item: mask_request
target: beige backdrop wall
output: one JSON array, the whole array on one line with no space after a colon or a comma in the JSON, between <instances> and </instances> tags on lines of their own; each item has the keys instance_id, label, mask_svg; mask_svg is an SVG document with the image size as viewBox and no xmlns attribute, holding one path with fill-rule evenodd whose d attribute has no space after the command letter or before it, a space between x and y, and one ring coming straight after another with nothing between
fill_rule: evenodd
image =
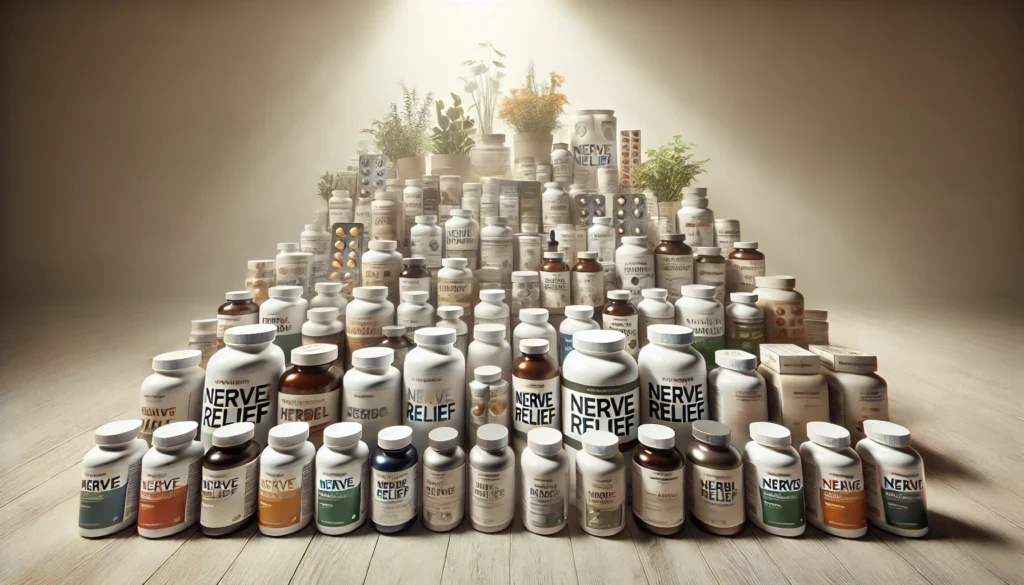
<instances>
[{"instance_id":1,"label":"beige backdrop wall","mask_svg":"<svg viewBox=\"0 0 1024 585\"><path fill-rule=\"evenodd\" d=\"M340 168L353 154L360 130L399 98L398 80L444 95L459 88L460 61L476 56L475 42L489 40L506 53L511 83L519 81L531 56L540 70L564 73L571 109L614 108L621 128L641 128L648 148L680 134L712 161L704 181L717 216L741 219L744 238L760 240L772 273L793 273L815 307L836 300L925 299L1012 295L1024 191L1024 44L1020 3L673 2L404 0L392 2L24 2L4 4L2 64L3 243L5 295L210 296L241 287L246 259L273 256L276 241L295 241L316 204L315 185L321 171Z\"/></svg>"}]
</instances>

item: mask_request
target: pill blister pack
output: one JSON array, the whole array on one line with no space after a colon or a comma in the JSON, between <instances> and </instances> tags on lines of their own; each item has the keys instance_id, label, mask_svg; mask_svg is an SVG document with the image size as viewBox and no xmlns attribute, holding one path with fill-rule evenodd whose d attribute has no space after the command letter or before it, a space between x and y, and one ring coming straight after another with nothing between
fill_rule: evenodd
<instances>
[{"instance_id":1,"label":"pill blister pack","mask_svg":"<svg viewBox=\"0 0 1024 585\"><path fill-rule=\"evenodd\" d=\"M648 236L648 212L646 196L641 193L615 195L613 203L613 225L616 235L616 247L624 236Z\"/></svg>"},{"instance_id":2,"label":"pill blister pack","mask_svg":"<svg viewBox=\"0 0 1024 585\"><path fill-rule=\"evenodd\" d=\"M337 281L342 283L342 294L348 298L352 298L352 290L359 285L361 261L364 250L364 223L335 223L332 227L331 263L328 277L329 281Z\"/></svg>"},{"instance_id":3,"label":"pill blister pack","mask_svg":"<svg viewBox=\"0 0 1024 585\"><path fill-rule=\"evenodd\" d=\"M623 192L627 192L632 190L632 178L635 167L641 163L641 130L620 130L620 136L619 169L619 190Z\"/></svg>"},{"instance_id":4,"label":"pill blister pack","mask_svg":"<svg viewBox=\"0 0 1024 585\"><path fill-rule=\"evenodd\" d=\"M388 162L386 157L382 154L363 154L359 156L358 181L358 187L357 196L363 198L372 197L373 192L385 190L388 168Z\"/></svg>"},{"instance_id":5,"label":"pill blister pack","mask_svg":"<svg viewBox=\"0 0 1024 585\"><path fill-rule=\"evenodd\" d=\"M578 228L589 228L594 217L603 217L607 215L607 196L600 194L582 194L578 193L571 196L570 200L571 212L575 218L574 225Z\"/></svg>"}]
</instances>

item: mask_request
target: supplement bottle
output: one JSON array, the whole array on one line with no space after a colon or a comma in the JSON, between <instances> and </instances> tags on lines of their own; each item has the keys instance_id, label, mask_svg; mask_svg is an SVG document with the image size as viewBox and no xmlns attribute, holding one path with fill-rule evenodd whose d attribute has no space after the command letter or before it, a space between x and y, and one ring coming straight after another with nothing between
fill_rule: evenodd
<instances>
[{"instance_id":1,"label":"supplement bottle","mask_svg":"<svg viewBox=\"0 0 1024 585\"><path fill-rule=\"evenodd\" d=\"M475 281L474 312L481 301L480 294L485 290L499 290L503 293L502 298L503 300L510 290L510 286L502 281L501 269L488 267L477 270L474 275Z\"/></svg>"},{"instance_id":2,"label":"supplement bottle","mask_svg":"<svg viewBox=\"0 0 1024 585\"><path fill-rule=\"evenodd\" d=\"M747 517L754 525L774 535L790 537L800 536L805 530L803 487L803 473L800 455L791 445L791 433L784 427L770 422L754 422L749 425L750 440L744 448L744 470L746 509Z\"/></svg>"},{"instance_id":3,"label":"supplement bottle","mask_svg":"<svg viewBox=\"0 0 1024 585\"><path fill-rule=\"evenodd\" d=\"M431 431L428 436L429 447L423 453L423 492L422 503L424 527L435 532L447 532L457 527L463 521L466 505L466 454L458 443L458 431L450 427L439 427Z\"/></svg>"},{"instance_id":4,"label":"supplement bottle","mask_svg":"<svg viewBox=\"0 0 1024 585\"><path fill-rule=\"evenodd\" d=\"M807 440L805 433L807 423L814 421L830 421L829 395L827 383L819 372L820 366L816 355L795 345L775 344L762 344L761 349L761 364L757 369L765 380L768 399L769 420L787 427L792 434L794 443L800 444Z\"/></svg>"},{"instance_id":5,"label":"supplement bottle","mask_svg":"<svg viewBox=\"0 0 1024 585\"><path fill-rule=\"evenodd\" d=\"M441 261L443 266L438 274L438 281L437 298L438 306L457 306L463 309L462 319L467 326L471 326L473 293L473 273L468 267L468 260L464 258L445 258Z\"/></svg>"},{"instance_id":6,"label":"supplement bottle","mask_svg":"<svg viewBox=\"0 0 1024 585\"><path fill-rule=\"evenodd\" d=\"M735 243L741 239L741 230L739 220L733 219L715 219L714 226L716 245L721 248L722 255L728 258L735 246Z\"/></svg>"},{"instance_id":7,"label":"supplement bottle","mask_svg":"<svg viewBox=\"0 0 1024 585\"><path fill-rule=\"evenodd\" d=\"M226 302L219 307L217 313L217 349L224 348L223 336L226 330L236 326L254 324L258 323L260 308L254 301L255 292L248 290L229 292L225 294Z\"/></svg>"},{"instance_id":8,"label":"supplement bottle","mask_svg":"<svg viewBox=\"0 0 1024 585\"><path fill-rule=\"evenodd\" d=\"M732 251L728 253L726 282L728 292L753 292L757 287L755 278L765 276L766 268L764 254L758 250L758 242L734 242ZM724 248L723 253L728 252Z\"/></svg>"},{"instance_id":9,"label":"supplement bottle","mask_svg":"<svg viewBox=\"0 0 1024 585\"><path fill-rule=\"evenodd\" d=\"M377 434L384 428L400 424L402 417L402 392L401 371L392 366L394 354L393 350L381 347L359 349L353 356L353 367L345 373L342 386L342 402L341 421L346 422L355 422L362 425L365 440L372 453L377 447Z\"/></svg>"},{"instance_id":10,"label":"supplement bottle","mask_svg":"<svg viewBox=\"0 0 1024 585\"><path fill-rule=\"evenodd\" d=\"M680 448L685 449L692 435L691 426L694 421L708 419L707 388L707 369L703 356L691 347L693 335L691 330L683 326L658 324L649 329L651 343L641 350L638 361L640 384L641 423L659 423L672 429L677 435Z\"/></svg>"},{"instance_id":11,"label":"supplement bottle","mask_svg":"<svg viewBox=\"0 0 1024 585\"><path fill-rule=\"evenodd\" d=\"M499 368L501 376L511 387L512 376L511 372L512 366L512 348L505 338L505 329L503 325L489 324L477 325L474 329L474 341L469 344L466 360L467 368L467 374L471 375L480 366L493 365Z\"/></svg>"},{"instance_id":12,"label":"supplement bottle","mask_svg":"<svg viewBox=\"0 0 1024 585\"><path fill-rule=\"evenodd\" d=\"M467 267L472 271L479 268L477 257L480 227L477 221L473 219L471 209L453 209L451 218L445 222L445 257L450 258L465 258L467 262Z\"/></svg>"},{"instance_id":13,"label":"supplement bottle","mask_svg":"<svg viewBox=\"0 0 1024 585\"><path fill-rule=\"evenodd\" d=\"M406 328L402 326L392 325L382 327L384 338L376 347L387 348L393 350L394 354L393 366L400 372L404 370L404 364L405 358L409 351L414 347L414 343L405 336Z\"/></svg>"},{"instance_id":14,"label":"supplement bottle","mask_svg":"<svg viewBox=\"0 0 1024 585\"><path fill-rule=\"evenodd\" d=\"M399 227L400 221L398 217L399 207L392 194L382 191L377 191L371 204L371 216L372 222L369 232L370 240L392 240L397 242L399 238Z\"/></svg>"},{"instance_id":15,"label":"supplement bottle","mask_svg":"<svg viewBox=\"0 0 1024 585\"><path fill-rule=\"evenodd\" d=\"M398 306L396 314L396 325L406 328L406 338L412 342L415 331L420 328L433 326L434 309L428 303L429 293L422 291L409 291L402 293L402 303Z\"/></svg>"},{"instance_id":16,"label":"supplement bottle","mask_svg":"<svg viewBox=\"0 0 1024 585\"><path fill-rule=\"evenodd\" d=\"M513 377L512 382L514 407L513 426L515 435L513 443L517 453L522 453L527 444L527 435L533 429L543 427L558 429L562 427L559 412L561 406L560 393L560 372L558 364L550 354L550 344L546 339L530 338L521 340L519 346L521 354L515 361L512 368Z\"/></svg>"},{"instance_id":17,"label":"supplement bottle","mask_svg":"<svg viewBox=\"0 0 1024 585\"><path fill-rule=\"evenodd\" d=\"M568 143L554 143L552 151L550 155L552 170L552 181L558 183L560 187L564 189L569 187L573 180L574 157L568 148Z\"/></svg>"},{"instance_id":18,"label":"supplement bottle","mask_svg":"<svg viewBox=\"0 0 1024 585\"><path fill-rule=\"evenodd\" d=\"M876 374L877 366L877 357L851 349L837 346L811 346L809 351L818 355L822 366L820 373L824 378L828 387L830 415L830 422L844 427L850 431L853 442L857 443L867 437L862 424L867 420L889 421L888 393L886 380Z\"/></svg>"},{"instance_id":19,"label":"supplement bottle","mask_svg":"<svg viewBox=\"0 0 1024 585\"><path fill-rule=\"evenodd\" d=\"M688 188L683 190L683 199L679 210L676 215L676 228L686 236L686 240L691 247L709 247L715 245L714 221L714 212L708 208L708 201L706 197L706 188Z\"/></svg>"},{"instance_id":20,"label":"supplement bottle","mask_svg":"<svg viewBox=\"0 0 1024 585\"><path fill-rule=\"evenodd\" d=\"M348 302L346 298L341 295L342 283L338 282L327 281L314 284L316 296L310 300L309 305L310 309L326 307L333 307L339 310L338 320L343 324L345 319L345 314Z\"/></svg>"},{"instance_id":21,"label":"supplement bottle","mask_svg":"<svg viewBox=\"0 0 1024 585\"><path fill-rule=\"evenodd\" d=\"M598 260L602 266L605 276L605 293L618 287L618 279L615 258L615 231L612 225L612 217L593 217L591 226L587 230L587 251L598 251Z\"/></svg>"},{"instance_id":22,"label":"supplement bottle","mask_svg":"<svg viewBox=\"0 0 1024 585\"><path fill-rule=\"evenodd\" d=\"M394 325L394 306L387 298L388 291L386 287L379 286L358 287L353 290L354 300L349 304L346 314L345 328L346 336L346 350L345 369L351 368L351 359L354 352L362 348L375 346L383 340L383 326Z\"/></svg>"},{"instance_id":23,"label":"supplement bottle","mask_svg":"<svg viewBox=\"0 0 1024 585\"><path fill-rule=\"evenodd\" d=\"M454 346L459 352L465 356L468 351L469 328L466 322L463 318L464 314L464 308L460 306L439 306L436 312L439 319L434 327L453 329L456 334Z\"/></svg>"},{"instance_id":24,"label":"supplement bottle","mask_svg":"<svg viewBox=\"0 0 1024 585\"><path fill-rule=\"evenodd\" d=\"M599 314L605 303L605 276L603 266L597 261L598 253L595 251L578 252L579 261L572 267L571 277L572 305L589 305Z\"/></svg>"},{"instance_id":25,"label":"supplement bottle","mask_svg":"<svg viewBox=\"0 0 1024 585\"><path fill-rule=\"evenodd\" d=\"M321 224L305 224L304 230L300 235L300 243L301 251L311 255L311 261L308 288L314 283L327 279L330 256L331 236Z\"/></svg>"},{"instance_id":26,"label":"supplement bottle","mask_svg":"<svg viewBox=\"0 0 1024 585\"><path fill-rule=\"evenodd\" d=\"M644 424L639 427L638 434L640 445L632 455L632 506L634 518L640 526L655 534L670 536L677 533L682 529L684 521L684 510L683 457L675 447L676 431L669 427L657 424Z\"/></svg>"},{"instance_id":27,"label":"supplement bottle","mask_svg":"<svg viewBox=\"0 0 1024 585\"><path fill-rule=\"evenodd\" d=\"M379 533L390 534L400 532L414 525L419 509L419 490L417 475L419 459L418 452L412 444L412 429L406 426L391 426L381 430L378 435L378 449L373 452L371 463L371 524Z\"/></svg>"},{"instance_id":28,"label":"supplement bottle","mask_svg":"<svg viewBox=\"0 0 1024 585\"><path fill-rule=\"evenodd\" d=\"M315 448L322 444L322 432L326 427L339 421L341 406L341 387L343 372L336 364L337 356L337 347L332 344L314 344L300 347L292 351L292 366L285 371L281 379L278 398L278 424L297 421L306 422L309 426L308 434Z\"/></svg>"},{"instance_id":29,"label":"supplement bottle","mask_svg":"<svg viewBox=\"0 0 1024 585\"><path fill-rule=\"evenodd\" d=\"M230 424L240 422L252 422L255 426L255 440L261 447L267 444L268 432L276 423L280 379L285 370L285 359L281 348L271 343L275 339L276 326L260 324L236 327L225 333L226 347L215 354L211 359L206 372L203 396L201 437L204 448L212 447L212 435L215 429Z\"/></svg>"},{"instance_id":30,"label":"supplement bottle","mask_svg":"<svg viewBox=\"0 0 1024 585\"><path fill-rule=\"evenodd\" d=\"M563 260L564 254L560 252L544 252L544 261L539 270L541 289L541 307L547 309L553 320L561 320L564 313L564 308L571 303L570 278L569 268Z\"/></svg>"},{"instance_id":31,"label":"supplement bottle","mask_svg":"<svg viewBox=\"0 0 1024 585\"><path fill-rule=\"evenodd\" d=\"M715 366L715 352L720 349L725 349L725 332L724 309L721 303L714 298L715 294L714 287L703 285L689 285L682 288L682 296L675 305L676 315L676 323L691 328L694 333L694 341L693 345L704 357L709 370Z\"/></svg>"},{"instance_id":32,"label":"supplement bottle","mask_svg":"<svg viewBox=\"0 0 1024 585\"><path fill-rule=\"evenodd\" d=\"M581 438L582 450L575 456L574 489L578 524L582 530L594 536L607 537L617 535L625 526L625 513L627 492L625 462L619 448L619 438L608 431L589 430Z\"/></svg>"},{"instance_id":33,"label":"supplement bottle","mask_svg":"<svg viewBox=\"0 0 1024 585\"><path fill-rule=\"evenodd\" d=\"M340 223L353 223L354 219L354 215L353 204L348 190L331 190L331 197L328 202L328 214L329 228L333 229L334 225Z\"/></svg>"},{"instance_id":34,"label":"supplement bottle","mask_svg":"<svg viewBox=\"0 0 1024 585\"><path fill-rule=\"evenodd\" d=\"M97 538L113 534L136 524L138 514L140 477L143 457L148 449L146 442L138 437L143 423L139 418L112 422L101 426L95 432L95 446L88 451L83 460L79 514L79 532L82 537Z\"/></svg>"},{"instance_id":35,"label":"supplement bottle","mask_svg":"<svg viewBox=\"0 0 1024 585\"><path fill-rule=\"evenodd\" d=\"M643 236L623 236L621 240L621 244L615 252L615 266L617 279L620 287L630 292L632 301L638 303L641 299L641 290L655 287L655 264L653 254L647 247L647 238Z\"/></svg>"},{"instance_id":36,"label":"supplement bottle","mask_svg":"<svg viewBox=\"0 0 1024 585\"><path fill-rule=\"evenodd\" d=\"M757 360L754 355L738 350L717 350L716 355L717 366L708 373L709 392L708 397L710 419L726 424L730 429L736 429L732 434L733 445L742 450L750 438L748 430L751 423L769 421L768 400L765 380L757 370Z\"/></svg>"},{"instance_id":37,"label":"supplement bottle","mask_svg":"<svg viewBox=\"0 0 1024 585\"><path fill-rule=\"evenodd\" d=\"M481 532L490 533L498 532L508 527L514 518L515 506L515 455L509 447L509 432L506 427L495 424L485 424L478 429L476 446L470 452L469 484L471 489L469 500L469 516L473 528Z\"/></svg>"},{"instance_id":38,"label":"supplement bottle","mask_svg":"<svg viewBox=\"0 0 1024 585\"><path fill-rule=\"evenodd\" d=\"M638 316L639 344L641 348L648 344L648 327L659 324L674 324L675 316L674 306L667 301L668 294L665 289L657 288L645 289L641 292L643 300L637 306Z\"/></svg>"},{"instance_id":39,"label":"supplement bottle","mask_svg":"<svg viewBox=\"0 0 1024 585\"><path fill-rule=\"evenodd\" d=\"M720 249L716 247L699 247L695 249L697 254L694 260L694 283L698 285L705 285L714 287L715 291L714 298L724 305L726 298L726 261L720 254Z\"/></svg>"},{"instance_id":40,"label":"supplement bottle","mask_svg":"<svg viewBox=\"0 0 1024 585\"><path fill-rule=\"evenodd\" d=\"M442 245L444 236L442 228L437 225L437 215L420 215L415 217L415 224L411 229L411 254L415 257L425 258L428 270L436 270L442 267Z\"/></svg>"},{"instance_id":41,"label":"supplement bottle","mask_svg":"<svg viewBox=\"0 0 1024 585\"><path fill-rule=\"evenodd\" d=\"M655 262L655 287L668 290L668 301L673 304L681 297L681 286L693 284L693 251L685 242L686 236L682 234L666 234L661 236L661 240L653 251Z\"/></svg>"},{"instance_id":42,"label":"supplement bottle","mask_svg":"<svg viewBox=\"0 0 1024 585\"><path fill-rule=\"evenodd\" d=\"M462 207L463 192L462 189L463 184L461 176L457 175L441 175L439 180L440 186L440 198L438 210L439 221L442 225L446 225L449 220L454 217L456 211L470 211Z\"/></svg>"},{"instance_id":43,"label":"supplement bottle","mask_svg":"<svg viewBox=\"0 0 1024 585\"><path fill-rule=\"evenodd\" d=\"M730 296L730 304L725 307L726 335L726 345L727 349L741 350L757 356L760 352L760 346L764 341L765 334L764 313L756 306L757 294L748 292L732 292Z\"/></svg>"},{"instance_id":44,"label":"supplement bottle","mask_svg":"<svg viewBox=\"0 0 1024 585\"><path fill-rule=\"evenodd\" d=\"M607 292L607 301L603 311L602 319L603 329L621 332L626 338L625 349L635 360L639 353L639 315L637 309L630 301L631 293L625 290L615 290Z\"/></svg>"},{"instance_id":45,"label":"supplement bottle","mask_svg":"<svg viewBox=\"0 0 1024 585\"><path fill-rule=\"evenodd\" d=\"M153 374L144 379L141 386L140 403L143 425L139 436L150 445L153 430L169 423L190 420L200 423L203 388L206 373L200 368L201 354L200 350L183 350L159 354L152 361Z\"/></svg>"},{"instance_id":46,"label":"supplement bottle","mask_svg":"<svg viewBox=\"0 0 1024 585\"><path fill-rule=\"evenodd\" d=\"M201 353L201 359L199 367L205 370L209 360L218 349L216 333L218 324L218 319L201 319L191 321L191 326L187 348L191 350L199 350Z\"/></svg>"},{"instance_id":47,"label":"supplement bottle","mask_svg":"<svg viewBox=\"0 0 1024 585\"><path fill-rule=\"evenodd\" d=\"M573 349L573 336L576 332L588 330L600 330L600 325L593 319L595 307L587 305L570 305L565 308L566 319L559 325L559 363L563 363L565 358Z\"/></svg>"},{"instance_id":48,"label":"supplement bottle","mask_svg":"<svg viewBox=\"0 0 1024 585\"><path fill-rule=\"evenodd\" d=\"M245 281L245 286L246 290L254 291L254 301L258 306L269 299L269 287L276 285L275 266L275 261L271 259L262 259L260 260L249 260L247 263L247 275Z\"/></svg>"},{"instance_id":49,"label":"supplement bottle","mask_svg":"<svg viewBox=\"0 0 1024 585\"><path fill-rule=\"evenodd\" d=\"M418 216L423 216L423 183L422 179L406 179L403 191L403 201L405 216L405 224L411 228L417 223L416 220Z\"/></svg>"},{"instance_id":50,"label":"supplement bottle","mask_svg":"<svg viewBox=\"0 0 1024 585\"><path fill-rule=\"evenodd\" d=\"M563 449L561 432L553 428L542 427L531 430L528 434L528 448L523 451L521 458L521 467L520 500L523 525L531 532L543 535L551 535L560 532L566 525L568 515L570 482L568 457Z\"/></svg>"},{"instance_id":51,"label":"supplement bottle","mask_svg":"<svg viewBox=\"0 0 1024 585\"><path fill-rule=\"evenodd\" d=\"M509 392L510 385L503 379L504 372L497 366L484 365L468 370L475 377L469 384L469 425L468 448L475 446L476 432L480 427L486 424L498 424L509 428L511 424L509 410L510 403Z\"/></svg>"},{"instance_id":52,"label":"supplement bottle","mask_svg":"<svg viewBox=\"0 0 1024 585\"><path fill-rule=\"evenodd\" d=\"M456 429L464 429L466 422L466 368L464 355L454 348L456 335L454 329L438 327L418 329L415 340L417 346L408 354L403 375L403 386L404 422L413 432L413 443L418 453L426 449L430 430L443 426L450 426Z\"/></svg>"},{"instance_id":53,"label":"supplement bottle","mask_svg":"<svg viewBox=\"0 0 1024 585\"><path fill-rule=\"evenodd\" d=\"M740 452L730 444L731 436L729 427L717 421L702 420L694 422L692 429L693 440L686 449L685 454L687 463L685 473L686 508L696 525L707 532L722 536L731 536L740 533L745 525L743 486L743 461Z\"/></svg>"},{"instance_id":54,"label":"supplement bottle","mask_svg":"<svg viewBox=\"0 0 1024 585\"><path fill-rule=\"evenodd\" d=\"M472 211L472 217L481 223L480 208L482 193L482 184L478 182L466 182L462 184L462 209L466 209Z\"/></svg>"},{"instance_id":55,"label":"supplement bottle","mask_svg":"<svg viewBox=\"0 0 1024 585\"><path fill-rule=\"evenodd\" d=\"M312 254L307 252L300 252L296 251L279 254L275 263L277 267L276 286L300 286L302 298L309 300L314 284L312 273Z\"/></svg>"},{"instance_id":56,"label":"supplement bottle","mask_svg":"<svg viewBox=\"0 0 1024 585\"><path fill-rule=\"evenodd\" d=\"M316 487L314 480L314 459L317 449L308 441L309 425L305 422L288 422L274 427L269 433L269 444L260 457L260 473L258 523L260 532L266 536L283 536L300 531L308 525L314 516L314 499Z\"/></svg>"},{"instance_id":57,"label":"supplement bottle","mask_svg":"<svg viewBox=\"0 0 1024 585\"><path fill-rule=\"evenodd\" d=\"M421 257L403 258L403 267L399 277L399 282L400 296L408 292L416 291L420 291L428 293L428 302L433 304L437 302L432 298L434 288L432 285L430 272L426 267L426 259Z\"/></svg>"},{"instance_id":58,"label":"supplement bottle","mask_svg":"<svg viewBox=\"0 0 1024 585\"><path fill-rule=\"evenodd\" d=\"M301 345L301 327L305 321L308 303L302 296L302 289L298 286L275 286L270 289L270 299L260 306L260 323L276 326L276 335L273 343L282 349L286 357L290 355L291 350Z\"/></svg>"},{"instance_id":59,"label":"supplement bottle","mask_svg":"<svg viewBox=\"0 0 1024 585\"><path fill-rule=\"evenodd\" d=\"M474 309L474 321L477 326L485 324L495 324L504 326L505 330L504 334L507 341L511 341L511 331L510 308L504 301L506 295L504 289L486 289L479 292L480 301Z\"/></svg>"},{"instance_id":60,"label":"supplement bottle","mask_svg":"<svg viewBox=\"0 0 1024 585\"><path fill-rule=\"evenodd\" d=\"M201 478L203 451L203 445L195 440L198 426L193 420L168 424L155 430L153 434L153 446L142 459L138 517L138 534L146 538L161 538L180 533L199 521L201 501Z\"/></svg>"},{"instance_id":61,"label":"supplement bottle","mask_svg":"<svg viewBox=\"0 0 1024 585\"><path fill-rule=\"evenodd\" d=\"M492 217L496 217L500 216L500 188L497 177L489 176L483 177L482 193L480 204L480 221L486 225L488 220Z\"/></svg>"},{"instance_id":62,"label":"supplement bottle","mask_svg":"<svg viewBox=\"0 0 1024 585\"><path fill-rule=\"evenodd\" d=\"M902 426L883 420L866 420L863 425L867 436L856 444L856 451L862 460L865 485L867 519L877 527L900 536L918 538L925 536L928 532L928 526L924 463L919 454L911 447L910 432Z\"/></svg>"},{"instance_id":63,"label":"supplement bottle","mask_svg":"<svg viewBox=\"0 0 1024 585\"><path fill-rule=\"evenodd\" d=\"M517 318L523 308L540 308L540 290L539 273L535 271L514 271L511 276L512 282L512 286L510 298L510 314Z\"/></svg>"},{"instance_id":64,"label":"supplement bottle","mask_svg":"<svg viewBox=\"0 0 1024 585\"><path fill-rule=\"evenodd\" d=\"M397 251L397 242L393 240L371 240L367 245L368 251L363 254L360 283L363 287L380 286L385 287L387 294L387 300L393 305L398 305L400 301L399 294L400 290L399 278L402 268L402 256Z\"/></svg>"},{"instance_id":65,"label":"supplement bottle","mask_svg":"<svg viewBox=\"0 0 1024 585\"><path fill-rule=\"evenodd\" d=\"M513 265L513 232L508 226L508 218L495 216L484 219L484 226L480 232L480 247L481 267L489 267L501 269L503 282L510 282Z\"/></svg>"},{"instance_id":66,"label":"supplement bottle","mask_svg":"<svg viewBox=\"0 0 1024 585\"><path fill-rule=\"evenodd\" d=\"M202 490L200 520L202 534L208 536L223 536L241 529L256 517L260 449L253 439L255 426L250 422L242 422L220 427L213 432L212 446L202 458Z\"/></svg>"},{"instance_id":67,"label":"supplement bottle","mask_svg":"<svg viewBox=\"0 0 1024 585\"><path fill-rule=\"evenodd\" d=\"M370 452L366 443L361 440L363 431L362 426L355 422L343 422L330 425L324 432L324 444L318 451L315 458L316 488L315 498L316 502L315 515L316 527L322 534L337 535L350 533L364 524L368 516L370 490L369 463Z\"/></svg>"},{"instance_id":68,"label":"supplement bottle","mask_svg":"<svg viewBox=\"0 0 1024 585\"><path fill-rule=\"evenodd\" d=\"M569 224L571 220L569 197L557 182L549 182L544 184L545 189L542 195L542 226L545 233L555 229L556 226L562 224Z\"/></svg>"},{"instance_id":69,"label":"supplement bottle","mask_svg":"<svg viewBox=\"0 0 1024 585\"><path fill-rule=\"evenodd\" d=\"M768 343L792 343L807 348L807 335L804 320L804 296L795 290L796 279L791 276L761 276L755 278L756 288L753 292L758 295L757 305L763 310L766 331L764 340Z\"/></svg>"},{"instance_id":70,"label":"supplement bottle","mask_svg":"<svg viewBox=\"0 0 1024 585\"><path fill-rule=\"evenodd\" d=\"M538 271L542 263L542 238L534 231L530 232L518 233L513 237L516 244L516 255L513 267L519 271Z\"/></svg>"},{"instance_id":71,"label":"supplement bottle","mask_svg":"<svg viewBox=\"0 0 1024 585\"><path fill-rule=\"evenodd\" d=\"M548 310L541 308L520 309L519 316L520 324L516 326L513 335L513 342L512 346L517 358L521 355L520 344L523 340L536 338L546 340L549 345L548 353L557 363L558 357L558 336L556 330L548 321Z\"/></svg>"},{"instance_id":72,"label":"supplement bottle","mask_svg":"<svg viewBox=\"0 0 1024 585\"><path fill-rule=\"evenodd\" d=\"M807 521L817 528L835 536L847 538L859 538L867 532L865 495L862 462L857 452L850 447L850 434L845 428L826 422L809 422L806 426L807 441L801 444L799 450L803 462L804 492Z\"/></svg>"},{"instance_id":73,"label":"supplement bottle","mask_svg":"<svg viewBox=\"0 0 1024 585\"><path fill-rule=\"evenodd\" d=\"M338 349L338 358L334 361L339 368L343 368L344 344L345 335L343 322L339 321L338 309L334 307L321 307L308 310L306 315L307 319L301 328L302 336L302 345L323 344L331 344Z\"/></svg>"}]
</instances>

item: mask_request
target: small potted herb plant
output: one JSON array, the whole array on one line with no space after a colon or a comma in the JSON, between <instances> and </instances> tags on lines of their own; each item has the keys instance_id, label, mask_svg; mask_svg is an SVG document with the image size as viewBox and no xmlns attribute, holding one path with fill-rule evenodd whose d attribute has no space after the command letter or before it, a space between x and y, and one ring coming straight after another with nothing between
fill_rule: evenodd
<instances>
[{"instance_id":1,"label":"small potted herb plant","mask_svg":"<svg viewBox=\"0 0 1024 585\"><path fill-rule=\"evenodd\" d=\"M419 178L426 174L426 155L430 149L430 108L433 102L432 92L421 98L416 88L410 89L402 82L403 104L401 108L395 103L390 104L390 110L384 118L372 122L370 128L363 131L373 137L378 149L386 156L391 164L396 165L398 178L403 184L406 179Z\"/></svg>"},{"instance_id":2,"label":"small potted herb plant","mask_svg":"<svg viewBox=\"0 0 1024 585\"><path fill-rule=\"evenodd\" d=\"M442 100L435 101L437 125L432 129L431 144L433 154L430 160L431 173L437 175L459 175L464 180L469 180L470 168L469 150L476 144L472 137L476 130L474 120L465 115L460 97L452 92L453 105L446 108Z\"/></svg>"},{"instance_id":3,"label":"small potted herb plant","mask_svg":"<svg viewBox=\"0 0 1024 585\"><path fill-rule=\"evenodd\" d=\"M523 87L509 89L510 95L504 98L498 117L507 123L515 132L513 139L515 158L532 157L536 163L549 163L554 131L560 127L560 118L568 101L565 95L559 91L564 81L564 77L552 71L548 80L544 82L537 82L534 65L531 61Z\"/></svg>"},{"instance_id":4,"label":"small potted herb plant","mask_svg":"<svg viewBox=\"0 0 1024 585\"><path fill-rule=\"evenodd\" d=\"M705 172L704 167L708 160L695 160L690 148L695 145L683 142L680 136L676 135L671 142L659 148L646 150L646 159L633 169L632 186L637 192L648 191L653 192L657 200L659 235L670 233L678 233L675 224L676 213L679 209L683 189L689 186L695 177Z\"/></svg>"}]
</instances>

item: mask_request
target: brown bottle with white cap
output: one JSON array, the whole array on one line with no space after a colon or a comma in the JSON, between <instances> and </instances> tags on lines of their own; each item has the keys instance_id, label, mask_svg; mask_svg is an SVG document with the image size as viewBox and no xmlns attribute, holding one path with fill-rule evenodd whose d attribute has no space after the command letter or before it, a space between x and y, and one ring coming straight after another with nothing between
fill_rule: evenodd
<instances>
[{"instance_id":1,"label":"brown bottle with white cap","mask_svg":"<svg viewBox=\"0 0 1024 585\"><path fill-rule=\"evenodd\" d=\"M277 424L300 421L308 423L310 427L310 440L318 448L322 443L322 432L326 427L340 420L342 370L334 363L338 354L338 347L332 344L313 344L303 346L292 350L292 366L285 371L281 378L278 399Z\"/></svg>"},{"instance_id":2,"label":"brown bottle with white cap","mask_svg":"<svg viewBox=\"0 0 1024 585\"><path fill-rule=\"evenodd\" d=\"M512 367L513 397L514 408L512 417L514 433L513 444L517 453L521 453L527 444L527 436L530 430L537 428L561 429L561 421L559 416L561 379L558 363L550 354L550 342L544 339L531 338L520 341L519 350L523 353L514 362Z\"/></svg>"},{"instance_id":3,"label":"brown bottle with white cap","mask_svg":"<svg viewBox=\"0 0 1024 585\"><path fill-rule=\"evenodd\" d=\"M254 301L255 291L246 290L226 292L225 296L226 302L219 307L217 313L217 349L225 347L224 340L224 332L233 327L244 325L255 324L259 322L259 306Z\"/></svg>"},{"instance_id":4,"label":"brown bottle with white cap","mask_svg":"<svg viewBox=\"0 0 1024 585\"><path fill-rule=\"evenodd\" d=\"M740 533L745 525L743 486L743 461L739 451L731 445L731 432L728 426L716 421L700 420L694 422L692 428L693 439L686 449L685 487L686 495L686 508L695 524L706 532L722 536L732 536Z\"/></svg>"}]
</instances>

